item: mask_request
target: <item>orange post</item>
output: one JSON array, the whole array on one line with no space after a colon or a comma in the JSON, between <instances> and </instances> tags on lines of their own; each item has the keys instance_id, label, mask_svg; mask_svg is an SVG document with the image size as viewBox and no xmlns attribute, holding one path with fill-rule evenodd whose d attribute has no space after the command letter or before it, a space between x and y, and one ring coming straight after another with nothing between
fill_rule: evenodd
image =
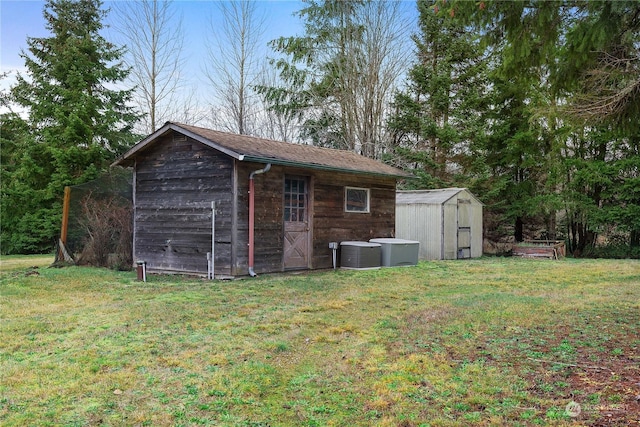
<instances>
[{"instance_id":1,"label":"orange post","mask_svg":"<svg viewBox=\"0 0 640 427\"><path fill-rule=\"evenodd\" d=\"M61 238L62 243L66 245L67 241L65 240L67 239L68 225L69 208L70 200L70 193L71 191L69 186L66 186L64 190L62 220L61 235L60 240Z\"/></svg>"}]
</instances>

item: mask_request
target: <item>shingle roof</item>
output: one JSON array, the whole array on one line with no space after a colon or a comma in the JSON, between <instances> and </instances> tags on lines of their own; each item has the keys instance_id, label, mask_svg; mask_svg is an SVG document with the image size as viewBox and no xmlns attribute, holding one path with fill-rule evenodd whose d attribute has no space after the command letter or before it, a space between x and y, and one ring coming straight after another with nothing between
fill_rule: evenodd
<instances>
[{"instance_id":1,"label":"shingle roof","mask_svg":"<svg viewBox=\"0 0 640 427\"><path fill-rule=\"evenodd\" d=\"M222 132L210 129L172 122L167 122L164 126L134 146L115 162L114 165L130 165L138 152L151 145L162 135L170 131L175 131L186 135L212 148L220 151L240 161L249 161L261 163L268 163L309 168L401 177L410 177L409 173L350 151L340 150L290 143L243 135Z\"/></svg>"}]
</instances>

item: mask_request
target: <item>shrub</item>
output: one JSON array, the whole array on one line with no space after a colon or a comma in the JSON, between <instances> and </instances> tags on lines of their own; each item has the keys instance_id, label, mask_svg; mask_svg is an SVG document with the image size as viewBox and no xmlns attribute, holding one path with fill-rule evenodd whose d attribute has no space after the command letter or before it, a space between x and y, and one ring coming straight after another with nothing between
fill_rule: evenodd
<instances>
[{"instance_id":1,"label":"shrub","mask_svg":"<svg viewBox=\"0 0 640 427\"><path fill-rule=\"evenodd\" d=\"M82 250L76 259L76 263L122 270L130 270L133 264L132 247L132 209L129 202L117 197L98 199L93 198L89 194L83 198L81 203L82 211L82 216L78 221L84 232Z\"/></svg>"}]
</instances>

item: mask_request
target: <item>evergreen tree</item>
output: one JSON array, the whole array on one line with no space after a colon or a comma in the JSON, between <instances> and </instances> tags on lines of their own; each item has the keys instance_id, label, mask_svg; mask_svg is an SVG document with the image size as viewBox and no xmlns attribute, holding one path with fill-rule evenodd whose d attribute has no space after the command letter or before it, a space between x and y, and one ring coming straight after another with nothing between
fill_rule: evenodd
<instances>
[{"instance_id":1,"label":"evergreen tree","mask_svg":"<svg viewBox=\"0 0 640 427\"><path fill-rule=\"evenodd\" d=\"M494 142L486 147L490 158L505 159L505 155L514 154L526 161L527 177L535 176L530 191L524 192L521 200L535 203L509 203L512 210L535 214L539 207L551 209L561 201L566 214L567 236L573 253L584 253L595 245L597 234L606 227L620 229L628 233L630 244L637 244L640 228L635 216L640 207L640 198L635 186L638 181L638 124L640 116L640 4L637 0L612 2L602 1L511 1L491 0L476 2L439 0L436 6L442 16L462 23L483 36L483 44L500 59L495 76L513 88L517 97L506 97L515 108L508 108L496 117L495 125L508 123L498 117L518 119L514 112L530 111L529 119L509 128L492 127L490 134ZM494 84L494 89L500 90L500 84Z\"/></svg>"},{"instance_id":2,"label":"evergreen tree","mask_svg":"<svg viewBox=\"0 0 640 427\"><path fill-rule=\"evenodd\" d=\"M417 1L420 33L413 36L416 49L416 62L410 70L406 91L396 93L394 103L395 113L391 116L388 124L395 137L395 150L404 165L422 179L417 185L423 188L439 187L461 181L469 184L468 178L478 173L477 143L482 137L482 123L481 110L486 94L487 65L477 37L456 22L438 15L434 12L434 2L429 0Z\"/></svg>"},{"instance_id":3,"label":"evergreen tree","mask_svg":"<svg viewBox=\"0 0 640 427\"><path fill-rule=\"evenodd\" d=\"M38 146L31 135L28 123L15 113L8 113L0 116L0 146L2 147L0 161L0 182L2 183L0 191L0 248L3 254L40 252L42 248L42 241L49 243L55 231L50 223L44 224L39 219L39 214L44 212L41 202L41 195L32 190L34 186L45 186L48 178L45 172L38 164L46 161L42 154L37 151Z\"/></svg>"},{"instance_id":4,"label":"evergreen tree","mask_svg":"<svg viewBox=\"0 0 640 427\"><path fill-rule=\"evenodd\" d=\"M485 163L489 171L483 190L484 198L488 211L494 214L494 225L501 229L513 230L512 235L517 242L525 239L525 227L531 223L546 224L546 236L555 239L555 212L559 207L553 184L558 157L554 152L555 145L561 134L550 131L549 126L553 126L553 118L549 116L541 117L538 112L550 102L548 84L536 77L544 72L535 67L529 70L524 70L517 76L504 79L496 69L491 74L490 107L485 110L484 115L486 119L486 135L481 145Z\"/></svg>"},{"instance_id":5,"label":"evergreen tree","mask_svg":"<svg viewBox=\"0 0 640 427\"><path fill-rule=\"evenodd\" d=\"M588 253L594 249L598 233L628 235L627 242L638 257L640 246L640 157L639 124L640 120L640 1L618 1L613 2L585 2L578 5L575 16L567 18L570 22L558 60L554 84L557 91L567 95L567 105L564 112L580 130L574 144L567 147L564 165L567 180L562 193L566 202L568 233L572 249L578 253Z\"/></svg>"},{"instance_id":6,"label":"evergreen tree","mask_svg":"<svg viewBox=\"0 0 640 427\"><path fill-rule=\"evenodd\" d=\"M127 106L132 91L116 89L129 73L120 62L122 51L101 36L102 20L106 13L101 7L102 2L93 0L48 0L44 8L46 27L51 33L50 37L27 39L29 53L22 53L27 71L25 75L18 75L17 84L11 88L12 101L27 110L28 133L18 132L5 138L21 138L20 149L13 155L21 160L14 170L6 170L6 180L3 184L2 201L10 206L3 212L2 252L41 252L52 248L60 223L61 197L65 186L77 184L93 179L133 142L132 127L138 116Z\"/></svg>"},{"instance_id":7,"label":"evergreen tree","mask_svg":"<svg viewBox=\"0 0 640 427\"><path fill-rule=\"evenodd\" d=\"M400 26L398 1L379 2L370 0L307 0L304 8L298 13L305 21L305 36L276 39L271 44L274 50L283 57L272 62L280 73L281 86L274 87L258 86L258 90L273 110L285 116L297 118L302 124L301 138L316 144L359 152L370 157L380 157L385 140L383 121L387 112L388 99L399 75L403 60L400 47L402 30Z\"/></svg>"}]
</instances>

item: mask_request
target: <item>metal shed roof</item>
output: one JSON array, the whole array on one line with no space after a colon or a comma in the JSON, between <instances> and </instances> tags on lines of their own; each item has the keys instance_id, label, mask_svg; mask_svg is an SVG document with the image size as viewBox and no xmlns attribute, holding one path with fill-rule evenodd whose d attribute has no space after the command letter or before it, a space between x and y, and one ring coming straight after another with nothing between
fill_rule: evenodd
<instances>
[{"instance_id":1,"label":"metal shed roof","mask_svg":"<svg viewBox=\"0 0 640 427\"><path fill-rule=\"evenodd\" d=\"M482 204L467 188L445 188L443 189L424 190L398 191L396 194L396 204L443 204L461 192L465 191L478 203Z\"/></svg>"},{"instance_id":2,"label":"metal shed roof","mask_svg":"<svg viewBox=\"0 0 640 427\"><path fill-rule=\"evenodd\" d=\"M161 136L171 131L175 131L192 138L212 148L222 152L240 161L248 161L337 171L401 177L410 177L411 175L401 170L350 151L325 148L284 142L249 136L229 133L178 123L167 122L164 126L138 143L117 160L114 164L126 166L133 163L135 156L151 145Z\"/></svg>"}]
</instances>

